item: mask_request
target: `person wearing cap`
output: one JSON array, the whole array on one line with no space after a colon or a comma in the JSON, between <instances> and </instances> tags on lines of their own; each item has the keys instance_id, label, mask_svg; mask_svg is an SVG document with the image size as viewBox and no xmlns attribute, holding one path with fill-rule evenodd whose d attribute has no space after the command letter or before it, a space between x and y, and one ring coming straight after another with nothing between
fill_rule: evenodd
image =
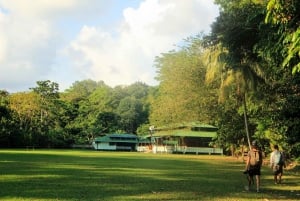
<instances>
[{"instance_id":1,"label":"person wearing cap","mask_svg":"<svg viewBox=\"0 0 300 201\"><path fill-rule=\"evenodd\" d=\"M245 172L247 172L249 177L248 178L248 186L245 187L246 190L249 191L251 186L254 182L253 176L254 177L255 175L256 181L256 191L259 192L260 192L260 180L262 161L262 153L259 148L258 145L257 141L253 141L252 144L250 151L248 153L248 157L246 163Z\"/></svg>"}]
</instances>

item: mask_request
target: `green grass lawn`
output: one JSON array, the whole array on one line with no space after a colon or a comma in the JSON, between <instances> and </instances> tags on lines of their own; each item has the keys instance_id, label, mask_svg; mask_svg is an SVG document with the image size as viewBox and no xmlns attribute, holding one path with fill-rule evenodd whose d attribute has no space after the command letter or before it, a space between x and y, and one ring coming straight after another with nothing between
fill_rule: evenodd
<instances>
[{"instance_id":1,"label":"green grass lawn","mask_svg":"<svg viewBox=\"0 0 300 201\"><path fill-rule=\"evenodd\" d=\"M274 201L283 200L283 201L300 199L300 183L299 172L290 170L285 172L283 185L274 185L270 169L264 166L263 171L261 193L243 191L247 181L242 172L244 165L242 161L229 157L222 156L159 154L128 152L102 152L89 150L0 150L0 201L36 201L40 200L75 201L81 201L85 200L92 201L130 201L139 200L143 201L164 200L189 200L242 201L251 200Z\"/></svg>"}]
</instances>

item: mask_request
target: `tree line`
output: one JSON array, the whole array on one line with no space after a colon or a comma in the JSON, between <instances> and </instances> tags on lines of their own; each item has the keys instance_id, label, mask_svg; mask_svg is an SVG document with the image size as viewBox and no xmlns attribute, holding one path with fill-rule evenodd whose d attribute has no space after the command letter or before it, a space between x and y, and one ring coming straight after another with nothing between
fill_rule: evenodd
<instances>
[{"instance_id":1,"label":"tree line","mask_svg":"<svg viewBox=\"0 0 300 201\"><path fill-rule=\"evenodd\" d=\"M9 94L8 92L2 90L1 97L0 111L1 117L1 135L0 142L3 147L34 146L39 147L67 147L73 144L89 144L95 136L106 133L117 132L137 133L137 130L140 125L147 123L149 110L149 105L147 101L148 94L151 93L151 87L138 82L129 86L120 86L113 88L109 87L103 82L98 82L91 80L76 81L70 88L63 92L59 92L59 87L57 83L48 80L44 81L37 81L37 86L32 88L28 91Z\"/></svg>"},{"instance_id":2,"label":"tree line","mask_svg":"<svg viewBox=\"0 0 300 201\"><path fill-rule=\"evenodd\" d=\"M174 125L185 122L197 121L214 125L219 128L217 136L212 145L220 146L228 150L234 150L243 145L248 145L250 140L257 139L264 150L269 151L270 144L277 144L295 156L299 156L300 150L300 120L300 73L300 30L299 1L255 0L214 0L220 6L220 14L213 24L211 33L207 34L200 33L184 40L182 46L156 57L154 65L157 70L158 86L149 86L145 83L137 82L128 86L109 87L102 81L98 82L91 80L76 81L71 87L63 92L59 92L59 85L49 80L37 82L37 86L26 92L11 93L1 90L0 109L0 143L2 147L15 147L29 145L45 147L65 147L71 144L83 144L90 143L95 136L105 133L118 132L134 133L138 135L148 134L150 124L158 127L168 125Z\"/></svg>"}]
</instances>

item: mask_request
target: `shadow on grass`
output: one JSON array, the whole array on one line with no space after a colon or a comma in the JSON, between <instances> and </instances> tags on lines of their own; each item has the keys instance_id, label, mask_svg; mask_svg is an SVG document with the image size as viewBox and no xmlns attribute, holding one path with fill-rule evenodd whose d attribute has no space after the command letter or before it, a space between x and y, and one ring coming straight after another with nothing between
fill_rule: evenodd
<instances>
[{"instance_id":1,"label":"shadow on grass","mask_svg":"<svg viewBox=\"0 0 300 201\"><path fill-rule=\"evenodd\" d=\"M76 153L60 151L46 152L0 152L0 169L1 173L0 182L0 200L18 199L23 200L90 200L92 201L101 200L177 200L249 200L264 197L269 199L273 198L273 193L272 189L266 188L264 193L260 194L252 193L247 193L243 191L243 183L245 183L245 179L241 172L243 166L240 162L232 160L227 161L226 157L216 156L159 155L150 154L132 153L85 152L76 152ZM282 190L281 194L285 196L282 200L287 200L297 198L296 193L290 194L287 190Z\"/></svg>"}]
</instances>

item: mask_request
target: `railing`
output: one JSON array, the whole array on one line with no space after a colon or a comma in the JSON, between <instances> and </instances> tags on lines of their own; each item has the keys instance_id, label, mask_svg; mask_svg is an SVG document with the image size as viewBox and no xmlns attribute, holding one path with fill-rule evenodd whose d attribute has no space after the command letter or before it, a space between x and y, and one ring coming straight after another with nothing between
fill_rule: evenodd
<instances>
[{"instance_id":1,"label":"railing","mask_svg":"<svg viewBox=\"0 0 300 201\"><path fill-rule=\"evenodd\" d=\"M154 145L152 150L154 154L155 153L180 153L187 154L185 153L206 154L219 154L223 155L223 149L221 148L202 147L196 147L178 146L160 146ZM139 150L142 151L142 149Z\"/></svg>"},{"instance_id":2,"label":"railing","mask_svg":"<svg viewBox=\"0 0 300 201\"><path fill-rule=\"evenodd\" d=\"M124 150L131 151L132 149L132 147L128 146L116 146L116 150Z\"/></svg>"},{"instance_id":3,"label":"railing","mask_svg":"<svg viewBox=\"0 0 300 201\"><path fill-rule=\"evenodd\" d=\"M217 154L222 154L223 156L223 150L222 148L218 148L202 147L192 147L178 146L174 151L174 152L181 153L194 153L198 154L200 153Z\"/></svg>"},{"instance_id":4,"label":"railing","mask_svg":"<svg viewBox=\"0 0 300 201\"><path fill-rule=\"evenodd\" d=\"M137 149L138 152L149 152L150 150L149 146L138 146Z\"/></svg>"}]
</instances>

